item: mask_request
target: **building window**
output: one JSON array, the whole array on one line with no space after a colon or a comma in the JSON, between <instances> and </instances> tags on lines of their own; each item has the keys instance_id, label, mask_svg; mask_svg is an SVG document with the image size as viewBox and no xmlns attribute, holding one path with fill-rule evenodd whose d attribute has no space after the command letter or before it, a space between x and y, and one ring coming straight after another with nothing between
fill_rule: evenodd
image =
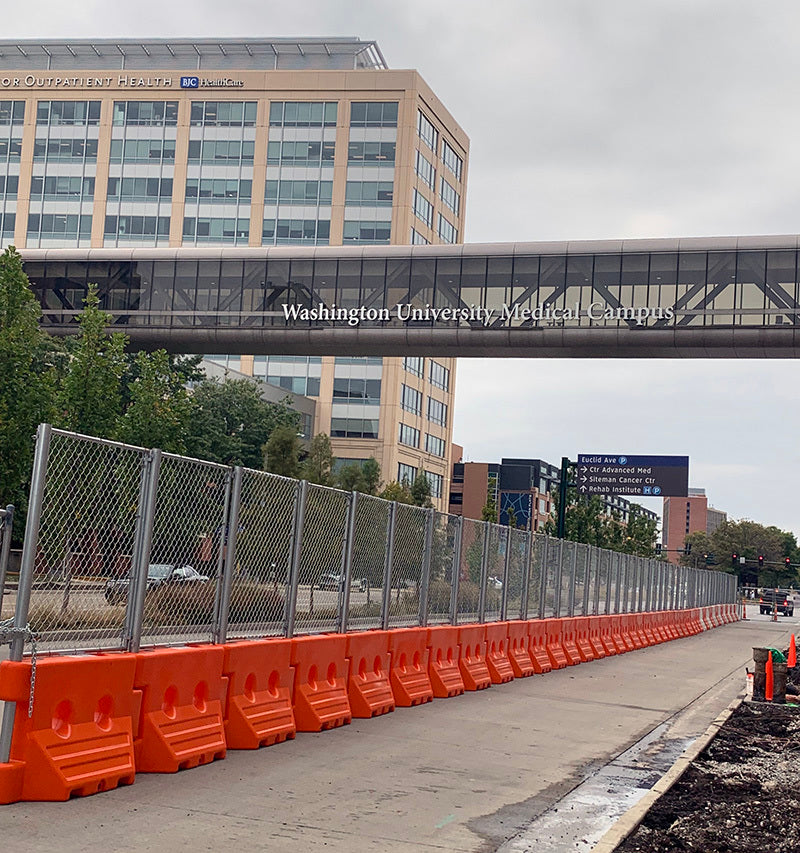
<instances>
[{"instance_id":1,"label":"building window","mask_svg":"<svg viewBox=\"0 0 800 853\"><path fill-rule=\"evenodd\" d=\"M442 162L459 181L461 180L463 165L463 160L448 143L446 139L443 139L442 152Z\"/></svg>"},{"instance_id":2,"label":"building window","mask_svg":"<svg viewBox=\"0 0 800 853\"><path fill-rule=\"evenodd\" d=\"M421 415L422 409L422 392L402 383L401 394L401 407L403 410L416 415Z\"/></svg>"},{"instance_id":3,"label":"building window","mask_svg":"<svg viewBox=\"0 0 800 853\"><path fill-rule=\"evenodd\" d=\"M393 198L393 181L347 181L346 188L345 204L349 206L380 206L391 207Z\"/></svg>"},{"instance_id":4,"label":"building window","mask_svg":"<svg viewBox=\"0 0 800 853\"><path fill-rule=\"evenodd\" d=\"M424 358L420 357L404 357L403 362L403 369L415 376L422 378L424 374Z\"/></svg>"},{"instance_id":5,"label":"building window","mask_svg":"<svg viewBox=\"0 0 800 853\"><path fill-rule=\"evenodd\" d=\"M410 241L411 245L426 245L430 244L430 241L418 231L412 227L411 230Z\"/></svg>"},{"instance_id":6,"label":"building window","mask_svg":"<svg viewBox=\"0 0 800 853\"><path fill-rule=\"evenodd\" d=\"M420 180L430 189L435 191L435 183L436 171L433 165L424 155L421 151L416 150L416 162L415 171Z\"/></svg>"},{"instance_id":7,"label":"building window","mask_svg":"<svg viewBox=\"0 0 800 853\"><path fill-rule=\"evenodd\" d=\"M265 204L273 204L326 205L330 205L332 196L332 181L306 180L267 180L265 191Z\"/></svg>"},{"instance_id":8,"label":"building window","mask_svg":"<svg viewBox=\"0 0 800 853\"><path fill-rule=\"evenodd\" d=\"M306 396L319 396L322 357L293 356L254 356L253 375L261 378L270 384L283 388L294 393Z\"/></svg>"},{"instance_id":9,"label":"building window","mask_svg":"<svg viewBox=\"0 0 800 853\"><path fill-rule=\"evenodd\" d=\"M460 195L452 185L442 177L440 185L441 193L441 197L444 204L458 217L460 208Z\"/></svg>"},{"instance_id":10,"label":"building window","mask_svg":"<svg viewBox=\"0 0 800 853\"><path fill-rule=\"evenodd\" d=\"M119 126L177 126L178 110L178 101L123 101L114 103L112 124Z\"/></svg>"},{"instance_id":11,"label":"building window","mask_svg":"<svg viewBox=\"0 0 800 853\"><path fill-rule=\"evenodd\" d=\"M353 418L346 418L332 417L331 422L331 437L360 438L377 439L378 435L379 419Z\"/></svg>"},{"instance_id":12,"label":"building window","mask_svg":"<svg viewBox=\"0 0 800 853\"><path fill-rule=\"evenodd\" d=\"M438 235L441 241L444 243L452 244L458 242L458 231L441 213L438 216Z\"/></svg>"},{"instance_id":13,"label":"building window","mask_svg":"<svg viewBox=\"0 0 800 853\"><path fill-rule=\"evenodd\" d=\"M355 242L373 244L386 244L390 243L391 221L349 221L344 221L343 236L343 244Z\"/></svg>"},{"instance_id":14,"label":"building window","mask_svg":"<svg viewBox=\"0 0 800 853\"><path fill-rule=\"evenodd\" d=\"M350 141L348 145L348 164L371 166L394 166L396 155L396 142L360 141Z\"/></svg>"},{"instance_id":15,"label":"building window","mask_svg":"<svg viewBox=\"0 0 800 853\"><path fill-rule=\"evenodd\" d=\"M108 200L115 201L151 201L156 200L171 201L173 186L173 178L108 178Z\"/></svg>"},{"instance_id":16,"label":"building window","mask_svg":"<svg viewBox=\"0 0 800 853\"><path fill-rule=\"evenodd\" d=\"M32 176L30 194L32 199L57 200L63 200L78 201L82 199L90 199L94 198L95 178L85 178L78 176ZM10 188L11 182L17 183L18 177L9 175L7 188ZM16 185L13 191L16 195Z\"/></svg>"},{"instance_id":17,"label":"building window","mask_svg":"<svg viewBox=\"0 0 800 853\"><path fill-rule=\"evenodd\" d=\"M330 232L330 220L296 219L264 219L262 234L262 245L289 245L328 245Z\"/></svg>"},{"instance_id":18,"label":"building window","mask_svg":"<svg viewBox=\"0 0 800 853\"><path fill-rule=\"evenodd\" d=\"M189 178L186 182L185 199L189 201L235 203L241 200L249 204L252 196L252 180L247 179L201 178Z\"/></svg>"},{"instance_id":19,"label":"building window","mask_svg":"<svg viewBox=\"0 0 800 853\"><path fill-rule=\"evenodd\" d=\"M67 138L65 139L56 138L52 139L35 139L34 144L34 161L40 161L45 160L51 163L56 162L68 163L83 162L93 162L97 160L98 140L94 139ZM0 160L2 157L2 152L0 152Z\"/></svg>"},{"instance_id":20,"label":"building window","mask_svg":"<svg viewBox=\"0 0 800 853\"><path fill-rule=\"evenodd\" d=\"M0 174L0 196L7 198L12 198L16 197L18 192L19 176L13 175L4 176Z\"/></svg>"},{"instance_id":21,"label":"building window","mask_svg":"<svg viewBox=\"0 0 800 853\"><path fill-rule=\"evenodd\" d=\"M16 214L8 212L4 214L0 214L0 236L13 238L15 230L15 226Z\"/></svg>"},{"instance_id":22,"label":"building window","mask_svg":"<svg viewBox=\"0 0 800 853\"><path fill-rule=\"evenodd\" d=\"M92 215L64 214L29 214L27 234L29 239L88 240L91 236Z\"/></svg>"},{"instance_id":23,"label":"building window","mask_svg":"<svg viewBox=\"0 0 800 853\"><path fill-rule=\"evenodd\" d=\"M413 211L416 217L424 223L430 228L433 222L433 205L415 188L413 196Z\"/></svg>"},{"instance_id":24,"label":"building window","mask_svg":"<svg viewBox=\"0 0 800 853\"><path fill-rule=\"evenodd\" d=\"M319 167L323 164L333 165L336 144L332 141L289 141L268 141L267 165L311 166Z\"/></svg>"},{"instance_id":25,"label":"building window","mask_svg":"<svg viewBox=\"0 0 800 853\"><path fill-rule=\"evenodd\" d=\"M430 487L431 497L438 498L442 498L444 479L443 475L425 470L425 476L427 477Z\"/></svg>"},{"instance_id":26,"label":"building window","mask_svg":"<svg viewBox=\"0 0 800 853\"><path fill-rule=\"evenodd\" d=\"M427 413L429 421L444 427L447 425L447 405L431 397L428 397L428 411Z\"/></svg>"},{"instance_id":27,"label":"building window","mask_svg":"<svg viewBox=\"0 0 800 853\"><path fill-rule=\"evenodd\" d=\"M210 101L206 102L191 102L190 126L218 127L252 127L256 125L257 102L226 101L220 102Z\"/></svg>"},{"instance_id":28,"label":"building window","mask_svg":"<svg viewBox=\"0 0 800 853\"><path fill-rule=\"evenodd\" d=\"M430 120L419 110L417 128L419 137L435 154L438 149L438 132Z\"/></svg>"},{"instance_id":29,"label":"building window","mask_svg":"<svg viewBox=\"0 0 800 853\"><path fill-rule=\"evenodd\" d=\"M0 125L21 125L24 123L25 101L0 100Z\"/></svg>"},{"instance_id":30,"label":"building window","mask_svg":"<svg viewBox=\"0 0 800 853\"><path fill-rule=\"evenodd\" d=\"M434 386L443 390L449 391L450 370L432 359L429 362L429 380Z\"/></svg>"},{"instance_id":31,"label":"building window","mask_svg":"<svg viewBox=\"0 0 800 853\"><path fill-rule=\"evenodd\" d=\"M118 216L107 215L105 218L104 239L135 240L146 238L167 240L169 237L170 217L124 215Z\"/></svg>"},{"instance_id":32,"label":"building window","mask_svg":"<svg viewBox=\"0 0 800 853\"><path fill-rule=\"evenodd\" d=\"M416 478L417 474L417 467L403 463L398 463L398 482L402 484L404 483L409 486L411 486Z\"/></svg>"},{"instance_id":33,"label":"building window","mask_svg":"<svg viewBox=\"0 0 800 853\"><path fill-rule=\"evenodd\" d=\"M244 218L184 217L183 237L187 242L204 243L248 244L250 220Z\"/></svg>"},{"instance_id":34,"label":"building window","mask_svg":"<svg viewBox=\"0 0 800 853\"><path fill-rule=\"evenodd\" d=\"M414 428L400 422L399 427L399 436L398 440L402 444L416 448L419 448L420 438L420 430Z\"/></svg>"},{"instance_id":35,"label":"building window","mask_svg":"<svg viewBox=\"0 0 800 853\"><path fill-rule=\"evenodd\" d=\"M228 140L203 140L195 139L189 141L188 158L189 162L198 163L198 162L222 165L237 165L241 164L252 165L254 161L254 141Z\"/></svg>"},{"instance_id":36,"label":"building window","mask_svg":"<svg viewBox=\"0 0 800 853\"><path fill-rule=\"evenodd\" d=\"M39 101L37 105L37 125L48 125L52 126L61 125L84 126L99 125L101 101Z\"/></svg>"},{"instance_id":37,"label":"building window","mask_svg":"<svg viewBox=\"0 0 800 853\"><path fill-rule=\"evenodd\" d=\"M380 405L381 379L334 377L333 400L337 402L348 402L361 403L369 405Z\"/></svg>"},{"instance_id":38,"label":"building window","mask_svg":"<svg viewBox=\"0 0 800 853\"><path fill-rule=\"evenodd\" d=\"M426 452L439 457L444 457L446 444L445 440L439 437L426 433L426 437L425 448Z\"/></svg>"},{"instance_id":39,"label":"building window","mask_svg":"<svg viewBox=\"0 0 800 853\"><path fill-rule=\"evenodd\" d=\"M110 158L110 163L125 163L174 164L176 141L172 139L155 139L151 140L141 139L112 139L111 143Z\"/></svg>"},{"instance_id":40,"label":"building window","mask_svg":"<svg viewBox=\"0 0 800 853\"><path fill-rule=\"evenodd\" d=\"M351 102L350 127L396 127L398 116L398 102Z\"/></svg>"},{"instance_id":41,"label":"building window","mask_svg":"<svg viewBox=\"0 0 800 853\"><path fill-rule=\"evenodd\" d=\"M270 106L269 121L271 127L336 127L338 102L271 102Z\"/></svg>"}]
</instances>

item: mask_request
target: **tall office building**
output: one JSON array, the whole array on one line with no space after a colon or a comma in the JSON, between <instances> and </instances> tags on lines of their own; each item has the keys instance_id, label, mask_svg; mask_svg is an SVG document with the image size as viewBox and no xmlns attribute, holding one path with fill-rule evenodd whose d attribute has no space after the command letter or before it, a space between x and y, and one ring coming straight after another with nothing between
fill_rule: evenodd
<instances>
[{"instance_id":1,"label":"tall office building","mask_svg":"<svg viewBox=\"0 0 800 853\"><path fill-rule=\"evenodd\" d=\"M687 535L700 531L710 535L723 523L727 520L727 513L710 506L704 488L689 488L687 497L667 497L663 499L663 530L662 534L663 546L666 550L669 561L677 564L680 560Z\"/></svg>"},{"instance_id":2,"label":"tall office building","mask_svg":"<svg viewBox=\"0 0 800 853\"><path fill-rule=\"evenodd\" d=\"M416 71L388 69L376 42L353 39L257 39L0 41L0 241L21 248L259 246L454 243L462 240L469 142L464 132ZM346 358L240 356L227 360L231 367L317 399L315 431L330 433L335 455L344 460L378 459L385 480L412 480L420 469L428 474L438 508L446 509L450 475L455 359ZM186 282L198 307L212 310L223 297L214 286L220 259L199 260L196 280ZM369 259L340 260L338 280L347 266L356 285L336 295L339 307L357 307L365 297L358 290L360 265Z\"/></svg>"}]
</instances>

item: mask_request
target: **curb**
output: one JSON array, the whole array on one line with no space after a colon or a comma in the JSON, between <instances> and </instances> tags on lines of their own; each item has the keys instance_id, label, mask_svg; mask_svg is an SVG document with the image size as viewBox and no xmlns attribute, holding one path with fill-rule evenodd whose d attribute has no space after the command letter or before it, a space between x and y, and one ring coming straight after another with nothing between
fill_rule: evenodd
<instances>
[{"instance_id":1,"label":"curb","mask_svg":"<svg viewBox=\"0 0 800 853\"><path fill-rule=\"evenodd\" d=\"M703 734L692 743L653 787L613 825L591 849L591 853L613 853L622 842L636 830L656 801L670 790L692 763L714 738L728 719L744 700L744 692L733 700L712 722Z\"/></svg>"}]
</instances>

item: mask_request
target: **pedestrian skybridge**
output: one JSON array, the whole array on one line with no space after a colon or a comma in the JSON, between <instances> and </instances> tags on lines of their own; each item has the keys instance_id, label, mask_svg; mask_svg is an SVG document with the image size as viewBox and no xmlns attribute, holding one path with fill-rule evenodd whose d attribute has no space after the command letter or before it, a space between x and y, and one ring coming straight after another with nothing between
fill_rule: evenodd
<instances>
[{"instance_id":1,"label":"pedestrian skybridge","mask_svg":"<svg viewBox=\"0 0 800 853\"><path fill-rule=\"evenodd\" d=\"M74 334L89 282L98 285L102 308L112 315L114 327L128 334L133 348L176 352L329 355L411 355L523 357L800 357L799 236L751 237L418 246L145 248L125 249L23 249L25 268L43 309L43 327L57 335Z\"/></svg>"}]
</instances>

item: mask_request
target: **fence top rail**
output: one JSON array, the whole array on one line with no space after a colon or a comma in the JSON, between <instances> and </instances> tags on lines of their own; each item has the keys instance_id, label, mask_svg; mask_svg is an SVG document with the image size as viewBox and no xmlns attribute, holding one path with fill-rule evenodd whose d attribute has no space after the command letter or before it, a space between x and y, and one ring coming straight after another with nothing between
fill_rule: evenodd
<instances>
[{"instance_id":1,"label":"fence top rail","mask_svg":"<svg viewBox=\"0 0 800 853\"><path fill-rule=\"evenodd\" d=\"M63 437L85 442L97 444L124 450L135 451L141 453L149 453L150 449L135 445L126 444L126 443L114 440L77 433L70 431L56 428L52 428L52 435L57 435Z\"/></svg>"}]
</instances>

